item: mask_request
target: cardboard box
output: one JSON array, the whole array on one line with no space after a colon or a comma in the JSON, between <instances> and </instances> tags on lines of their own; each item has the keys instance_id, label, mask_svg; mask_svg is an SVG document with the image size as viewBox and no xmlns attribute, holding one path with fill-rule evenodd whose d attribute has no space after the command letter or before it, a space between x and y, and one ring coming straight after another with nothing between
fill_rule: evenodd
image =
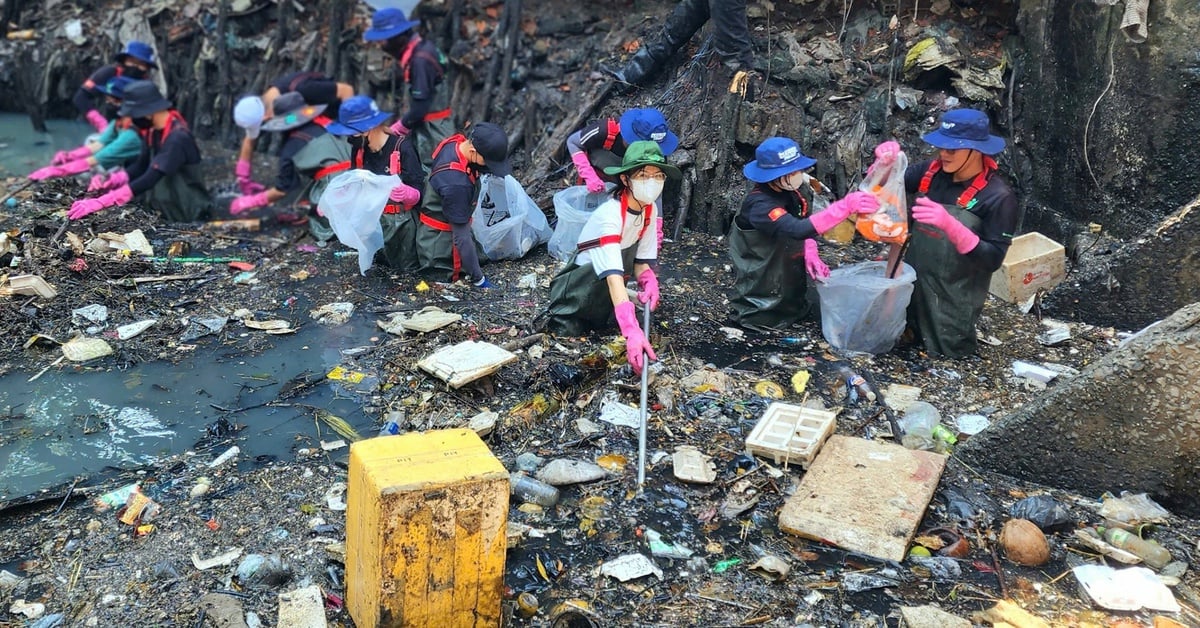
<instances>
[{"instance_id":1,"label":"cardboard box","mask_svg":"<svg viewBox=\"0 0 1200 628\"><path fill-rule=\"evenodd\" d=\"M346 605L356 625L365 628L401 626L499 626L501 619L510 475L478 436L468 428L378 437L355 442L350 449L346 520Z\"/></svg>"},{"instance_id":2,"label":"cardboard box","mask_svg":"<svg viewBox=\"0 0 1200 628\"><path fill-rule=\"evenodd\" d=\"M1050 290L1065 278L1065 250L1062 245L1037 232L1031 232L1014 238L1001 268L992 275L988 291L1006 302L1019 303L1025 301L1039 290Z\"/></svg>"}]
</instances>

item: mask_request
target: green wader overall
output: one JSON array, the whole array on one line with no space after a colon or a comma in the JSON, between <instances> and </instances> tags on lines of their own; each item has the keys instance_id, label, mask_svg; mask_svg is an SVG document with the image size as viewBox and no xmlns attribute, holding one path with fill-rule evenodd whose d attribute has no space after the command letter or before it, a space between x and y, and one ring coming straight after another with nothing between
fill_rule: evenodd
<instances>
[{"instance_id":1,"label":"green wader overall","mask_svg":"<svg viewBox=\"0 0 1200 628\"><path fill-rule=\"evenodd\" d=\"M737 276L730 299L731 320L739 324L773 328L780 328L800 321L807 317L812 309L807 297L807 275L804 265L804 241L788 237L772 237L752 228L747 229L740 227L736 216L731 225L729 236L730 257ZM807 217L810 199L803 195L799 217Z\"/></svg>"},{"instance_id":2,"label":"green wader overall","mask_svg":"<svg viewBox=\"0 0 1200 628\"><path fill-rule=\"evenodd\" d=\"M477 175L468 168L464 157L442 165L430 172L426 180L425 190L417 219L415 241L418 263L417 273L426 280L441 282L452 282L458 279L461 269L461 264L458 252L454 246L450 223L446 219L443 208L443 200L432 184L435 175L446 170L457 170L469 176L475 185L471 206L475 204L479 191ZM442 141L432 153L436 154L451 143L457 144L467 139L461 134L455 134Z\"/></svg>"},{"instance_id":3,"label":"green wader overall","mask_svg":"<svg viewBox=\"0 0 1200 628\"><path fill-rule=\"evenodd\" d=\"M184 164L176 173L162 177L151 189L143 193L141 200L149 207L159 212L170 222L193 222L208 218L214 206L214 202L205 185L199 166L198 148L195 154L196 162ZM150 143L151 157L157 153L176 124L186 131L186 123L178 113L172 110L171 116L161 134L151 134Z\"/></svg>"},{"instance_id":4,"label":"green wader overall","mask_svg":"<svg viewBox=\"0 0 1200 628\"><path fill-rule=\"evenodd\" d=\"M299 198L307 200L311 209L309 219L309 233L320 242L324 242L334 239L335 235L326 218L316 215L316 210L322 193L337 174L349 169L350 147L344 138L330 134L324 134L310 141L291 158L297 172L302 178L303 187Z\"/></svg>"},{"instance_id":5,"label":"green wader overall","mask_svg":"<svg viewBox=\"0 0 1200 628\"><path fill-rule=\"evenodd\" d=\"M916 271L914 290L908 311L908 323L920 333L927 350L951 358L962 357L976 353L977 343L975 329L988 293L990 274L972 267L947 238L944 232L929 225L914 223L908 250L905 259ZM956 205L944 204L947 212L969 229L978 234L982 222L979 216Z\"/></svg>"},{"instance_id":6,"label":"green wader overall","mask_svg":"<svg viewBox=\"0 0 1200 628\"><path fill-rule=\"evenodd\" d=\"M422 123L418 124L411 130L422 165L429 171L435 153L439 145L447 138L455 134L455 129L450 102L449 90L444 82L444 69L448 63L444 54L431 46L425 46L423 41L410 55L421 57L433 62L438 69L437 80L437 87L434 91L429 110ZM401 59L406 84L410 79L411 57L407 55Z\"/></svg>"},{"instance_id":7,"label":"green wader overall","mask_svg":"<svg viewBox=\"0 0 1200 628\"><path fill-rule=\"evenodd\" d=\"M551 281L545 328L549 333L566 336L579 336L595 330L604 330L616 326L614 309L607 281L598 277L592 264L576 265L576 259L580 252L600 246L600 239L579 246L567 263ZM649 205L640 233L634 243L621 251L623 273L626 278L633 274L637 249L644 233L653 220L653 205ZM622 233L627 208L622 204Z\"/></svg>"},{"instance_id":8,"label":"green wader overall","mask_svg":"<svg viewBox=\"0 0 1200 628\"><path fill-rule=\"evenodd\" d=\"M417 229L416 211L408 209L397 203L389 201L385 206L380 219L384 241L384 246L381 252L385 262L389 267L408 272L417 272L419 265L416 245ZM390 173L399 176L401 172L400 154L399 149L402 138L398 136L391 136L385 144L384 150L390 149ZM361 152L356 158L361 166Z\"/></svg>"}]
</instances>

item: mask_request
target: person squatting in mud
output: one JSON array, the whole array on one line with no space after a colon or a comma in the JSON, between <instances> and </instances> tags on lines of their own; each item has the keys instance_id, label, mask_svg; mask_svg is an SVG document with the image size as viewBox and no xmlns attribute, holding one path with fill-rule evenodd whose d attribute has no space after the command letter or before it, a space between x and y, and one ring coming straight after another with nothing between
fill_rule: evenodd
<instances>
[{"instance_id":1,"label":"person squatting in mud","mask_svg":"<svg viewBox=\"0 0 1200 628\"><path fill-rule=\"evenodd\" d=\"M551 281L549 307L535 322L535 326L557 335L577 336L591 331L611 328L615 322L626 341L626 359L637 373L645 366L643 359L658 360L637 319L634 305L629 299L625 283L626 274L635 277L639 286L638 300L653 311L661 300L656 268L658 256L658 240L650 226L659 210L655 205L668 178L677 179L681 177L679 169L666 161L658 144L652 141L636 141L625 152L621 165L603 168L605 173L618 179L611 199L597 207L582 228L574 255Z\"/></svg>"}]
</instances>

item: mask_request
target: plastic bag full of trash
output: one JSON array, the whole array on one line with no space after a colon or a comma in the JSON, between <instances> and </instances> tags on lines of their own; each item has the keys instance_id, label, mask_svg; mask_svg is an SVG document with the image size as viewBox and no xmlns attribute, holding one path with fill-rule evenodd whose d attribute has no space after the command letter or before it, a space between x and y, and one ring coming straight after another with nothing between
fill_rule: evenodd
<instances>
[{"instance_id":1,"label":"plastic bag full of trash","mask_svg":"<svg viewBox=\"0 0 1200 628\"><path fill-rule=\"evenodd\" d=\"M362 275L372 265L374 256L384 245L382 225L380 219L392 189L401 183L400 177L393 175L377 175L366 170L354 169L338 175L329 185L321 196L318 206L321 214L329 220L332 229L340 242L358 252L359 269Z\"/></svg>"}]
</instances>

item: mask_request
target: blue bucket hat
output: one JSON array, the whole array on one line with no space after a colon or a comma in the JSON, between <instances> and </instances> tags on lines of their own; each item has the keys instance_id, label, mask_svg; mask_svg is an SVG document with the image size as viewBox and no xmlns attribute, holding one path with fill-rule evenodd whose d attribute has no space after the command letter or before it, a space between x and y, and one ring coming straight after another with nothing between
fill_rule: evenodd
<instances>
[{"instance_id":1,"label":"blue bucket hat","mask_svg":"<svg viewBox=\"0 0 1200 628\"><path fill-rule=\"evenodd\" d=\"M377 10L372 17L372 25L364 34L364 41L377 41L386 40L410 30L420 24L420 20L409 20L402 9L389 7Z\"/></svg>"},{"instance_id":2,"label":"blue bucket hat","mask_svg":"<svg viewBox=\"0 0 1200 628\"><path fill-rule=\"evenodd\" d=\"M923 141L937 148L950 150L965 149L972 149L989 156L1001 152L1007 144L1003 138L989 134L990 121L986 113L973 109L956 109L947 112L942 116L939 128L923 136Z\"/></svg>"},{"instance_id":3,"label":"blue bucket hat","mask_svg":"<svg viewBox=\"0 0 1200 628\"><path fill-rule=\"evenodd\" d=\"M637 141L653 141L659 144L660 149L664 156L670 155L678 146L678 137L669 130L667 121L663 115L658 109L650 108L635 108L625 112L619 119L620 135L627 144L631 144Z\"/></svg>"},{"instance_id":4,"label":"blue bucket hat","mask_svg":"<svg viewBox=\"0 0 1200 628\"><path fill-rule=\"evenodd\" d=\"M119 53L114 57L118 64L131 57L147 64L152 68L158 67L154 58L154 53L152 47L144 42L134 40L127 43L123 51Z\"/></svg>"},{"instance_id":5,"label":"blue bucket hat","mask_svg":"<svg viewBox=\"0 0 1200 628\"><path fill-rule=\"evenodd\" d=\"M119 76L109 80L105 85L98 85L96 88L102 93L113 98L120 100L124 99L125 88L135 80L126 76Z\"/></svg>"},{"instance_id":6,"label":"blue bucket hat","mask_svg":"<svg viewBox=\"0 0 1200 628\"><path fill-rule=\"evenodd\" d=\"M368 131L381 124L389 118L391 114L380 110L372 98L364 95L357 95L342 102L339 111L337 120L326 127L326 131L332 134L342 136L354 135Z\"/></svg>"},{"instance_id":7,"label":"blue bucket hat","mask_svg":"<svg viewBox=\"0 0 1200 628\"><path fill-rule=\"evenodd\" d=\"M779 137L772 137L765 140L757 147L755 155L756 159L746 164L743 169L743 173L749 180L759 183L768 183L784 176L810 168L816 164L816 160L802 154L797 143L789 138Z\"/></svg>"}]
</instances>

